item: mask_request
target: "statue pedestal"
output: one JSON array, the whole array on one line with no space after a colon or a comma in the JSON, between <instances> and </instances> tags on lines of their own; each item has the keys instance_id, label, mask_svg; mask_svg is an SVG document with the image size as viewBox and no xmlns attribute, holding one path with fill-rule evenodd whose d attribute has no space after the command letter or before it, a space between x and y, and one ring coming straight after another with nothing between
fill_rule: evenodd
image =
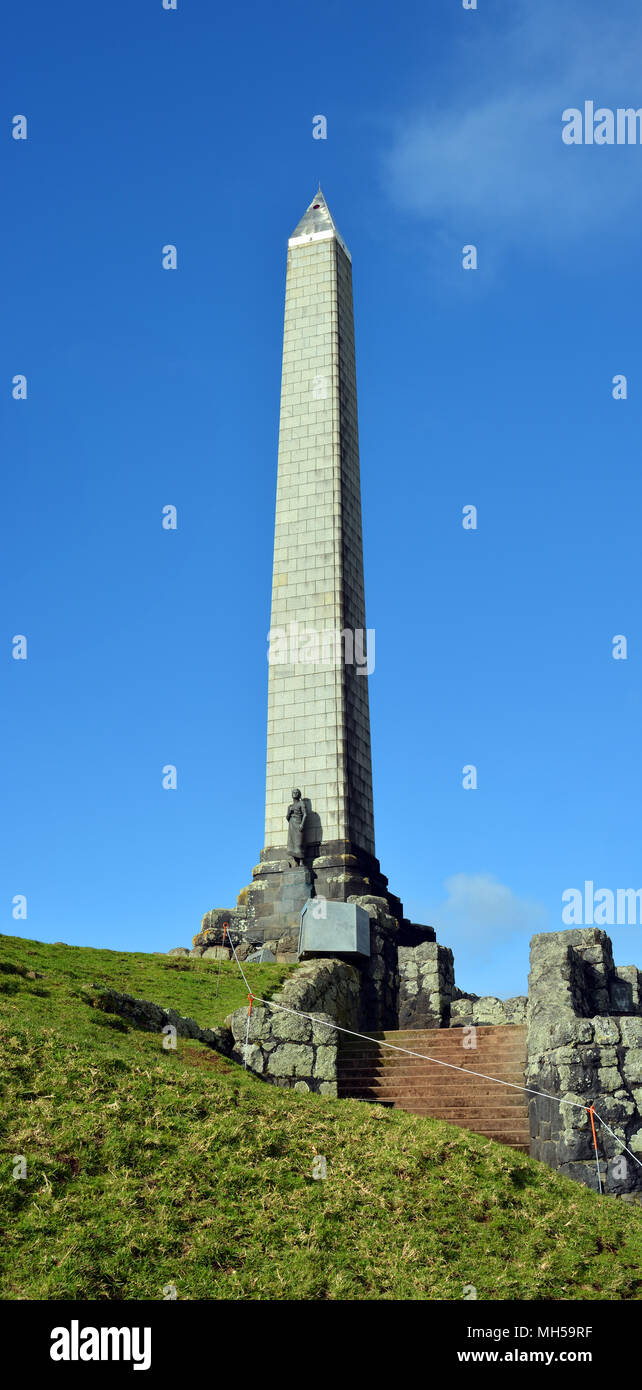
<instances>
[{"instance_id":1,"label":"statue pedestal","mask_svg":"<svg viewBox=\"0 0 642 1390\"><path fill-rule=\"evenodd\" d=\"M309 845L306 852L308 863L294 867L286 849L268 848L261 851L260 862L254 869L252 883L239 894L237 909L232 913L236 927L258 944L264 942L277 943L273 948L280 957L297 958L301 909L310 898L324 898L329 902L346 903L349 897L370 894L384 896L392 914L397 920L403 919L403 907L399 900L387 891L387 880L381 873L378 861L344 840L320 845Z\"/></svg>"},{"instance_id":2,"label":"statue pedestal","mask_svg":"<svg viewBox=\"0 0 642 1390\"><path fill-rule=\"evenodd\" d=\"M313 881L312 871L304 865L294 866L285 858L263 860L255 869L252 883L239 894L238 906L233 915L240 928L242 918L247 938L258 944L265 942L273 943L277 958L297 960L298 939L301 909L311 896Z\"/></svg>"}]
</instances>

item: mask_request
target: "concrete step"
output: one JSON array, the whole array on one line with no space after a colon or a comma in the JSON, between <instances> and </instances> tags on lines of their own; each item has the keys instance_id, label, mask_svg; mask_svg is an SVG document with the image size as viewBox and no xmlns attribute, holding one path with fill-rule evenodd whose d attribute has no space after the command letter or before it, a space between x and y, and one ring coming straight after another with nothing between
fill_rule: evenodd
<instances>
[{"instance_id":1,"label":"concrete step","mask_svg":"<svg viewBox=\"0 0 642 1390\"><path fill-rule=\"evenodd\" d=\"M395 1062L417 1063L432 1060L450 1062L454 1060L469 1062L477 1056L514 1056L524 1059L528 1051L523 1047L429 1047L408 1049L376 1048L369 1052L344 1052L339 1047L339 1055L345 1066L353 1066L355 1062L366 1062L381 1066L395 1066Z\"/></svg>"},{"instance_id":2,"label":"concrete step","mask_svg":"<svg viewBox=\"0 0 642 1390\"><path fill-rule=\"evenodd\" d=\"M501 1049L497 1047L480 1048L471 1049L436 1048L424 1051L388 1051L381 1049L365 1052L354 1052L346 1054L339 1049L339 1056L345 1066L351 1066L361 1062L379 1065L393 1065L402 1063L417 1064L431 1060L462 1061L469 1064L476 1058L498 1058L513 1057L520 1060L526 1059L526 1048L508 1047Z\"/></svg>"},{"instance_id":3,"label":"concrete step","mask_svg":"<svg viewBox=\"0 0 642 1390\"><path fill-rule=\"evenodd\" d=\"M380 1065L373 1061L363 1061L353 1066L346 1066L339 1056L338 1065L343 1075L353 1077L361 1074L375 1076L388 1077L428 1075L454 1081L458 1076L471 1077L488 1075L494 1078L499 1073L518 1072L521 1076L525 1067L525 1059L515 1058L476 1059L468 1063L462 1061L450 1062L439 1059L425 1059L420 1063L401 1062L395 1066L391 1065Z\"/></svg>"},{"instance_id":4,"label":"concrete step","mask_svg":"<svg viewBox=\"0 0 642 1390\"><path fill-rule=\"evenodd\" d=\"M487 1119L509 1119L515 1124L528 1124L522 1108L509 1106L500 1106L490 1107L482 1104L474 1105L456 1105L433 1103L432 1098L419 1095L407 1095L388 1098L391 1104L398 1108L421 1106L427 1109L436 1118L452 1118L462 1123L472 1120L483 1122ZM376 1103L379 1098L369 1098Z\"/></svg>"},{"instance_id":5,"label":"concrete step","mask_svg":"<svg viewBox=\"0 0 642 1390\"><path fill-rule=\"evenodd\" d=\"M369 1040L342 1037L338 1060L338 1096L401 1109L422 1116L443 1120L523 1151L529 1151L528 1097L523 1090L526 1058L526 1028L522 1025L486 1025L476 1027L476 1048L465 1048L463 1031L446 1029L388 1031L369 1036ZM393 1047L380 1046L382 1042L392 1043Z\"/></svg>"},{"instance_id":6,"label":"concrete step","mask_svg":"<svg viewBox=\"0 0 642 1390\"><path fill-rule=\"evenodd\" d=\"M344 1034L344 1042L346 1046L365 1046L364 1039L376 1043L386 1041L405 1046L408 1042L412 1045L415 1041L426 1040L446 1041L453 1038L459 1038L465 1030L457 1028L440 1029L388 1030L383 1032L362 1034L357 1037L350 1034ZM479 1038L503 1038L509 1036L513 1039L526 1039L526 1025L476 1025L476 1031Z\"/></svg>"},{"instance_id":7,"label":"concrete step","mask_svg":"<svg viewBox=\"0 0 642 1390\"><path fill-rule=\"evenodd\" d=\"M469 1086L477 1083L490 1085L498 1081L521 1083L524 1073L524 1067L519 1065L501 1066L480 1072L472 1068L451 1068L432 1063L415 1070L408 1069L372 1068L363 1067L353 1070L343 1069L339 1063L338 1071L340 1078L351 1084L356 1084L362 1079L384 1084L396 1084L403 1080L425 1078L437 1084L446 1086L460 1084Z\"/></svg>"},{"instance_id":8,"label":"concrete step","mask_svg":"<svg viewBox=\"0 0 642 1390\"><path fill-rule=\"evenodd\" d=\"M349 1089L357 1089L364 1086L387 1089L391 1088L412 1087L418 1084L424 1085L438 1093L442 1091L446 1093L459 1092L470 1095L475 1088L487 1094L498 1093L502 1090L522 1089L524 1085L524 1068L500 1068L481 1075L462 1072L445 1073L441 1068L417 1073L404 1072L397 1075L386 1072L375 1073L366 1071L355 1073L346 1073L338 1068L338 1082Z\"/></svg>"},{"instance_id":9,"label":"concrete step","mask_svg":"<svg viewBox=\"0 0 642 1390\"><path fill-rule=\"evenodd\" d=\"M340 1098L358 1101L363 1094L369 1098L376 1097L382 1101L400 1101L407 1097L429 1101L433 1105L455 1105L460 1109L466 1109L473 1105L483 1106L487 1109L500 1105L524 1111L524 1095L518 1091L509 1092L499 1098L490 1091L453 1091L433 1091L427 1086L406 1086L383 1088L375 1086L363 1086L347 1091L345 1087L339 1087Z\"/></svg>"}]
</instances>

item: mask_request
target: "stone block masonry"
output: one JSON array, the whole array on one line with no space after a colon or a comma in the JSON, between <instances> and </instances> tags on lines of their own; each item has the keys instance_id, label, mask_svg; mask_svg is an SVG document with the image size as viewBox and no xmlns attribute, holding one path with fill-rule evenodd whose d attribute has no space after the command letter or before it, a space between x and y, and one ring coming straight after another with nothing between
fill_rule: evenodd
<instances>
[{"instance_id":1,"label":"stone block masonry","mask_svg":"<svg viewBox=\"0 0 642 1390\"><path fill-rule=\"evenodd\" d=\"M358 1031L360 1020L360 978L357 968L339 960L320 959L304 963L273 1000L272 1007L255 1004L251 1012L247 1050L246 1043L248 1012L246 1007L236 1010L227 1021L233 1036L232 1057L267 1082L301 1092L310 1092L337 1097L337 1060L341 1035L330 1025L334 1023ZM314 1015L314 1020L300 1017L302 1013Z\"/></svg>"},{"instance_id":2,"label":"stone block masonry","mask_svg":"<svg viewBox=\"0 0 642 1390\"><path fill-rule=\"evenodd\" d=\"M620 1139L642 1163L642 1020L636 967L615 968L610 940L605 932L595 927L536 935L531 942L531 973L529 979L527 1085L552 1095L556 1100L535 1096L530 1099L531 1155L575 1179L597 1189L597 1171L590 1123L585 1109L592 1104L618 1138L597 1125L601 1181L607 1193L625 1195L642 1194L642 1167L621 1149Z\"/></svg>"},{"instance_id":3,"label":"stone block masonry","mask_svg":"<svg viewBox=\"0 0 642 1390\"><path fill-rule=\"evenodd\" d=\"M354 894L384 895L392 912L402 918L402 905L389 891L375 854L368 678L375 652L368 650L364 586L360 472L351 259L320 190L288 240L269 654L265 824L264 846L250 883L240 892L237 906L255 940L278 939L289 911L286 876L295 866L287 850L286 812L293 788L299 786L306 808L303 855L317 895L345 903Z\"/></svg>"},{"instance_id":4,"label":"stone block masonry","mask_svg":"<svg viewBox=\"0 0 642 1390\"><path fill-rule=\"evenodd\" d=\"M398 946L398 962L400 982L399 1007L399 1028L404 1029L430 1029L448 1025L454 988L454 967L452 950L430 940L411 946Z\"/></svg>"},{"instance_id":5,"label":"stone block masonry","mask_svg":"<svg viewBox=\"0 0 642 1390\"><path fill-rule=\"evenodd\" d=\"M425 940L414 940L410 945L402 944L406 934L401 933L398 950L399 996L398 1026L402 1029L430 1029L443 1027L495 1026L525 1023L527 999L524 995L505 1000L492 996L481 997L463 993L455 984L453 951L435 941L433 929L414 927L413 935L416 939L423 932L426 936Z\"/></svg>"},{"instance_id":6,"label":"stone block masonry","mask_svg":"<svg viewBox=\"0 0 642 1390\"><path fill-rule=\"evenodd\" d=\"M335 1098L341 1065L345 1086L349 1071L343 1063L365 1045L350 1034L385 1036L412 1048L413 1035L433 1053L452 1059L456 1029L476 1025L481 1029L474 1051L464 1053L470 1071L484 1070L486 1077L471 1076L466 1106L442 1114L441 1103L452 1087L432 1071L422 1094L420 1111L480 1129L480 1113L495 1124L494 1136L522 1147L523 1139L503 1122L515 1118L512 1110L529 1102L530 1155L575 1180L598 1187L592 1133L586 1109L592 1104L614 1134L597 1125L601 1180L605 1193L642 1201L642 1014L637 967L615 967L609 937L597 928L538 935L532 940L527 1017L527 1061L505 1077L545 1095L495 1093L487 1077L502 1076L501 1063L515 1067L524 1034L524 997L508 1000L464 994L453 985L451 953L429 939L409 949L385 899L361 897L354 900L369 911L371 932L371 957L357 965L335 958L314 959L303 964L268 1005L255 1004L251 1015L246 1067L267 1083ZM195 1038L241 1064L246 1061L247 1006L238 1009L221 1028L208 1029L154 1003L96 986L86 987L88 1002L125 1018L136 1026L159 1032L170 1022L180 1036ZM389 1093L402 1108L417 1109L419 1099L394 1090ZM407 1032L399 1031L400 1011L415 1008L420 1003ZM433 1010L435 1032L424 1031L417 1020ZM416 1073L417 1061L400 1059L399 1074ZM487 1038L500 1050L487 1057L481 1056ZM368 1082L369 1099L377 1099L377 1087Z\"/></svg>"},{"instance_id":7,"label":"stone block masonry","mask_svg":"<svg viewBox=\"0 0 642 1390\"><path fill-rule=\"evenodd\" d=\"M327 222L327 235L303 241L298 227L288 246L271 621L271 632L289 633L292 621L303 631L365 630L365 616L351 264L320 194L316 220ZM313 841L346 840L373 855L374 833L367 676L357 674L356 664L273 660L269 667L265 847L280 847L284 842L284 814L293 785L300 785L314 812Z\"/></svg>"},{"instance_id":8,"label":"stone block masonry","mask_svg":"<svg viewBox=\"0 0 642 1390\"><path fill-rule=\"evenodd\" d=\"M324 1025L332 1022L357 1032L396 1026L399 988L396 940L398 924L388 911L387 901L382 898L361 896L349 899L368 912L370 919L370 957L356 965L340 959L323 958L306 961L270 1003L275 1007L254 1005L251 1013L247 1065L249 1069L273 1084L331 1096L337 1096L337 1068L339 1052L345 1040L341 1033ZM240 1062L246 1062L245 1044L248 1012L246 1006L236 1011L227 1021L234 1037L233 1057ZM315 1015L314 1023L295 1015L309 1012Z\"/></svg>"},{"instance_id":9,"label":"stone block masonry","mask_svg":"<svg viewBox=\"0 0 642 1390\"><path fill-rule=\"evenodd\" d=\"M179 1015L175 1010L165 1008L153 1002L97 985L86 985L80 987L88 1003L104 1012L118 1015L134 1026L149 1032L161 1033L169 1025L175 1027L177 1036L195 1039L225 1056L229 1056L232 1050L232 1036L226 1027L204 1028L191 1018Z\"/></svg>"}]
</instances>

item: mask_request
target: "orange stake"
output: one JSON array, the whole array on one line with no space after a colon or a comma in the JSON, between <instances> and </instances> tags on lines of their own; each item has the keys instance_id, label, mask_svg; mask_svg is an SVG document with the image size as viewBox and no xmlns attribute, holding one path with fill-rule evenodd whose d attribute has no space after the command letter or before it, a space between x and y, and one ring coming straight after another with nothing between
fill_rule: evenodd
<instances>
[{"instance_id":1,"label":"orange stake","mask_svg":"<svg viewBox=\"0 0 642 1390\"><path fill-rule=\"evenodd\" d=\"M594 1120L594 1104L587 1108L587 1112L590 1116L597 1168L598 1184L600 1195L602 1192L602 1187L599 1163L599 1159L596 1132Z\"/></svg>"}]
</instances>

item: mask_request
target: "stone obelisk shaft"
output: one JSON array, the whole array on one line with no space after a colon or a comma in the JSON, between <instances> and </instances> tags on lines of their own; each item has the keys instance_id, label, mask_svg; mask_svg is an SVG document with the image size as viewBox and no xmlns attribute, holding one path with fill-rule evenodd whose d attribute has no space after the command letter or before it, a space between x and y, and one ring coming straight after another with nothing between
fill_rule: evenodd
<instances>
[{"instance_id":1,"label":"stone obelisk shaft","mask_svg":"<svg viewBox=\"0 0 642 1390\"><path fill-rule=\"evenodd\" d=\"M351 261L320 192L288 243L269 673L265 849L277 849L287 842L285 815L292 788L297 786L313 808L307 838L321 845L340 842L374 856L374 833L368 687L364 663L366 639ZM339 644L337 634L348 631L352 637ZM343 658L353 642L352 661Z\"/></svg>"}]
</instances>

